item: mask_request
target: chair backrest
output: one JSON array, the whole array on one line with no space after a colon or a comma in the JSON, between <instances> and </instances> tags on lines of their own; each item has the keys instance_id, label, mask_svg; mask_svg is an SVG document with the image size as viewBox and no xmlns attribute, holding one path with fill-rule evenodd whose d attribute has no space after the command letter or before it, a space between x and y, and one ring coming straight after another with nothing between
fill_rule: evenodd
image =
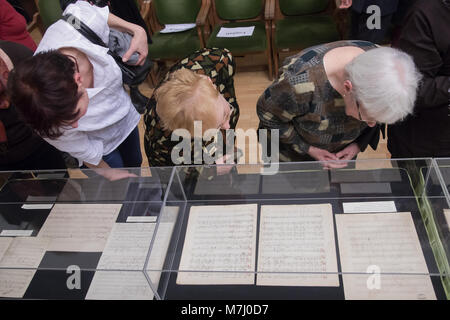
<instances>
[{"instance_id":1,"label":"chair backrest","mask_svg":"<svg viewBox=\"0 0 450 320\"><path fill-rule=\"evenodd\" d=\"M313 14L321 12L326 10L330 4L330 0L279 0L279 4L281 12L286 16L295 15L300 15Z\"/></svg>"},{"instance_id":2,"label":"chair backrest","mask_svg":"<svg viewBox=\"0 0 450 320\"><path fill-rule=\"evenodd\" d=\"M258 17L263 12L265 0L215 0L215 4L216 12L220 19L227 20L243 20L252 19Z\"/></svg>"},{"instance_id":3,"label":"chair backrest","mask_svg":"<svg viewBox=\"0 0 450 320\"><path fill-rule=\"evenodd\" d=\"M46 29L51 25L61 18L62 12L59 0L39 0L37 4L37 6L39 10L39 14L44 27L44 29Z\"/></svg>"},{"instance_id":4,"label":"chair backrest","mask_svg":"<svg viewBox=\"0 0 450 320\"><path fill-rule=\"evenodd\" d=\"M153 0L157 18L160 24L170 24L191 23L195 22L200 9L202 4L202 0Z\"/></svg>"}]
</instances>

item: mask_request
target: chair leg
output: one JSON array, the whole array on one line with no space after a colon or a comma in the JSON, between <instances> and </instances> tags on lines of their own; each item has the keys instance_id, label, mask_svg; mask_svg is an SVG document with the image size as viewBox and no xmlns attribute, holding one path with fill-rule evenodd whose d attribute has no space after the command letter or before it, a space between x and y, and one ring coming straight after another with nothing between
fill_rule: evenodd
<instances>
[{"instance_id":1,"label":"chair leg","mask_svg":"<svg viewBox=\"0 0 450 320\"><path fill-rule=\"evenodd\" d=\"M274 55L273 59L274 61L275 75L275 79L278 79L279 75L279 62L278 64L279 59L279 55L277 50L275 48L274 50Z\"/></svg>"},{"instance_id":2,"label":"chair leg","mask_svg":"<svg viewBox=\"0 0 450 320\"><path fill-rule=\"evenodd\" d=\"M266 50L266 51L268 63L268 70L269 80L272 81L273 79L273 63L272 59L271 50L270 49Z\"/></svg>"}]
</instances>

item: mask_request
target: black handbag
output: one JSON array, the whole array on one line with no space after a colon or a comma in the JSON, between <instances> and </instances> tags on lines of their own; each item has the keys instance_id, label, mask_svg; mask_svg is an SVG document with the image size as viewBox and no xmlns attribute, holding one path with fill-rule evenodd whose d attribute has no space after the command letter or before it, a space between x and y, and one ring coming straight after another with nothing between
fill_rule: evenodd
<instances>
[{"instance_id":1,"label":"black handbag","mask_svg":"<svg viewBox=\"0 0 450 320\"><path fill-rule=\"evenodd\" d=\"M122 57L111 51L107 45L102 41L100 37L78 18L70 14L62 17L63 20L70 24L88 40L97 45L108 48L108 54L112 56L121 70L123 83L130 87L130 96L133 104L139 113L143 114L145 111L150 99L139 92L138 85L140 84L146 79L152 66L152 63L148 55L143 65L141 66L130 65L122 61Z\"/></svg>"}]
</instances>

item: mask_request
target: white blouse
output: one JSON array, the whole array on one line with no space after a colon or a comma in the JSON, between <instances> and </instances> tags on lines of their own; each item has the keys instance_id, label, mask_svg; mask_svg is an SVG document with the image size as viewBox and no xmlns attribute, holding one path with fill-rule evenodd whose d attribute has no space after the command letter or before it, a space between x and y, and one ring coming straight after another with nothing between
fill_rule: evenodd
<instances>
[{"instance_id":1,"label":"white blouse","mask_svg":"<svg viewBox=\"0 0 450 320\"><path fill-rule=\"evenodd\" d=\"M63 135L56 139L45 138L46 141L60 150L68 153L78 159L80 167L85 162L95 165L99 164L103 156L112 152L123 142L137 125L140 119L140 115L135 109L129 96L123 88L121 71L112 57L107 54L108 49L94 44L85 38L70 24L62 20L59 20L48 28L37 49L36 53L67 47L75 48L86 54L93 67L94 79L93 88L87 89L89 100L87 112L78 122L78 128L67 127L62 129ZM104 42L108 43L110 29L107 23L109 12L108 7L101 8L91 5L85 1L79 1L68 6L63 14L72 14L89 26Z\"/></svg>"}]
</instances>

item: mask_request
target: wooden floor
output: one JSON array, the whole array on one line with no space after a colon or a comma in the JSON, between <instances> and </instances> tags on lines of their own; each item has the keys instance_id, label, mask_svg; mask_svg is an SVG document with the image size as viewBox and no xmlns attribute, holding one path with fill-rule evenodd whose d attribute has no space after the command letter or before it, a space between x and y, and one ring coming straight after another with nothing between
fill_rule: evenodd
<instances>
[{"instance_id":1,"label":"wooden floor","mask_svg":"<svg viewBox=\"0 0 450 320\"><path fill-rule=\"evenodd\" d=\"M237 127L245 130L253 128L257 129L259 121L256 112L256 104L259 97L266 88L272 81L269 80L267 71L264 65L266 59L262 56L254 55L255 56L236 57L237 71L234 79L237 101L240 107L240 116ZM386 140L382 139L379 144L377 150L372 150L370 145L365 152L359 154L358 159L383 159L390 158L390 154L387 148ZM139 125L141 140L141 147L143 155L143 167L148 167L148 161L145 155L143 140L144 132L142 118ZM140 88L142 93L148 96L152 95L153 89L145 82ZM33 39L38 43L41 38L39 31L35 30L32 34ZM249 150L255 150L253 147Z\"/></svg>"}]
</instances>

